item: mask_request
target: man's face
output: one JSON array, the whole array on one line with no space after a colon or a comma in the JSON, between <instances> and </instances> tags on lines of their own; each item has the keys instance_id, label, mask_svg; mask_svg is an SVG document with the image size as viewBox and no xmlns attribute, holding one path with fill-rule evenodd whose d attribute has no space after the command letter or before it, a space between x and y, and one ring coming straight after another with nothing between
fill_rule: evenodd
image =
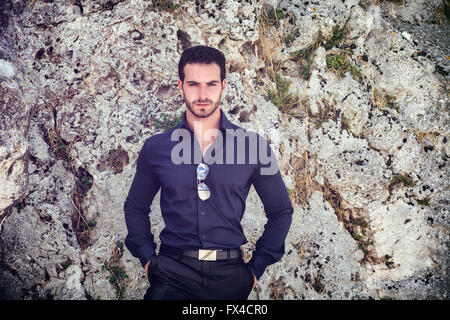
<instances>
[{"instance_id":1,"label":"man's face","mask_svg":"<svg viewBox=\"0 0 450 320\"><path fill-rule=\"evenodd\" d=\"M188 110L198 118L207 118L217 109L220 103L221 96L225 89L226 83L225 78L221 83L220 68L217 64L189 63L184 68L184 72L185 76L184 81L178 80L178 85L180 90L183 95Z\"/></svg>"}]
</instances>

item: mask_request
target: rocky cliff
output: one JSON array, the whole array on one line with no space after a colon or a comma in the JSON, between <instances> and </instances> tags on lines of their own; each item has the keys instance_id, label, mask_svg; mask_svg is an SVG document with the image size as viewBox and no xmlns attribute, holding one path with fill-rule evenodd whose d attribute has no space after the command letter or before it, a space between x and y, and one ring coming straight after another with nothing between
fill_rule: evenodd
<instances>
[{"instance_id":1,"label":"rocky cliff","mask_svg":"<svg viewBox=\"0 0 450 320\"><path fill-rule=\"evenodd\" d=\"M220 49L227 55L227 92L221 106L232 122L266 136L275 151L295 209L292 226L286 241L286 254L281 261L267 268L249 299L448 299L449 196L449 1L402 0L398 1L364 0L293 1L223 0L169 1L147 0L5 0L0 5L0 297L4 299L141 299L149 285L138 260L132 257L123 244L126 233L122 207L135 172L135 161L145 139L174 125L185 108L176 86L178 58L184 48L203 43ZM248 260L266 221L261 201L252 188L242 223L249 242L244 248ZM151 209L152 228L156 237L163 227L157 195Z\"/></svg>"}]
</instances>

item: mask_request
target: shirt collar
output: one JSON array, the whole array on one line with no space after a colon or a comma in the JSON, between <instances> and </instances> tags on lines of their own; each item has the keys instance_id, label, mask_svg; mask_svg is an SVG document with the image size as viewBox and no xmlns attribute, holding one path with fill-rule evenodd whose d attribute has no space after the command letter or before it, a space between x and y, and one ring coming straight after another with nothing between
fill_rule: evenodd
<instances>
[{"instance_id":1,"label":"shirt collar","mask_svg":"<svg viewBox=\"0 0 450 320\"><path fill-rule=\"evenodd\" d=\"M224 129L222 130L230 129L234 129L233 125L232 124L225 115L225 114L221 108L220 110L220 120L219 129ZM182 117L180 122L177 127L180 128L190 129L187 123L186 116L186 111L185 111Z\"/></svg>"}]
</instances>

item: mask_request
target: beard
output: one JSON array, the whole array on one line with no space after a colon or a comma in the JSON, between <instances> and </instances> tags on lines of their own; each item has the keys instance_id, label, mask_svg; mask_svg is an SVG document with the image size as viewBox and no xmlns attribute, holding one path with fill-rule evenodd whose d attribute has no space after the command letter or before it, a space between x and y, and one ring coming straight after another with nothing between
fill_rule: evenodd
<instances>
[{"instance_id":1,"label":"beard","mask_svg":"<svg viewBox=\"0 0 450 320\"><path fill-rule=\"evenodd\" d=\"M208 99L202 100L195 100L191 102L187 100L185 95L183 95L185 103L188 109L198 118L207 118L213 113L214 113L220 104L221 98L221 94L220 94L216 102L214 104L214 101ZM194 107L196 103L207 103L211 106L207 107L202 107L195 110Z\"/></svg>"}]
</instances>

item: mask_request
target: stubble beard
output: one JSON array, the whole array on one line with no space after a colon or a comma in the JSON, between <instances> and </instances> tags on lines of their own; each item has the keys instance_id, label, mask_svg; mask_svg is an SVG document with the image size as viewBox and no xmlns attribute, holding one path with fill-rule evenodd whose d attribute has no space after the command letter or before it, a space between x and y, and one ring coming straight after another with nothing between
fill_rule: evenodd
<instances>
[{"instance_id":1,"label":"stubble beard","mask_svg":"<svg viewBox=\"0 0 450 320\"><path fill-rule=\"evenodd\" d=\"M215 104L212 103L215 103L211 100L196 100L192 101L192 103L188 100L184 94L183 93L184 100L187 107L191 112L193 114L198 118L207 118L216 111L216 110L220 104L221 98L221 93L219 96ZM211 110L209 112L205 113L200 113L194 110L193 105L197 104L195 103L208 103L213 106ZM202 108L206 111L207 108Z\"/></svg>"}]
</instances>

